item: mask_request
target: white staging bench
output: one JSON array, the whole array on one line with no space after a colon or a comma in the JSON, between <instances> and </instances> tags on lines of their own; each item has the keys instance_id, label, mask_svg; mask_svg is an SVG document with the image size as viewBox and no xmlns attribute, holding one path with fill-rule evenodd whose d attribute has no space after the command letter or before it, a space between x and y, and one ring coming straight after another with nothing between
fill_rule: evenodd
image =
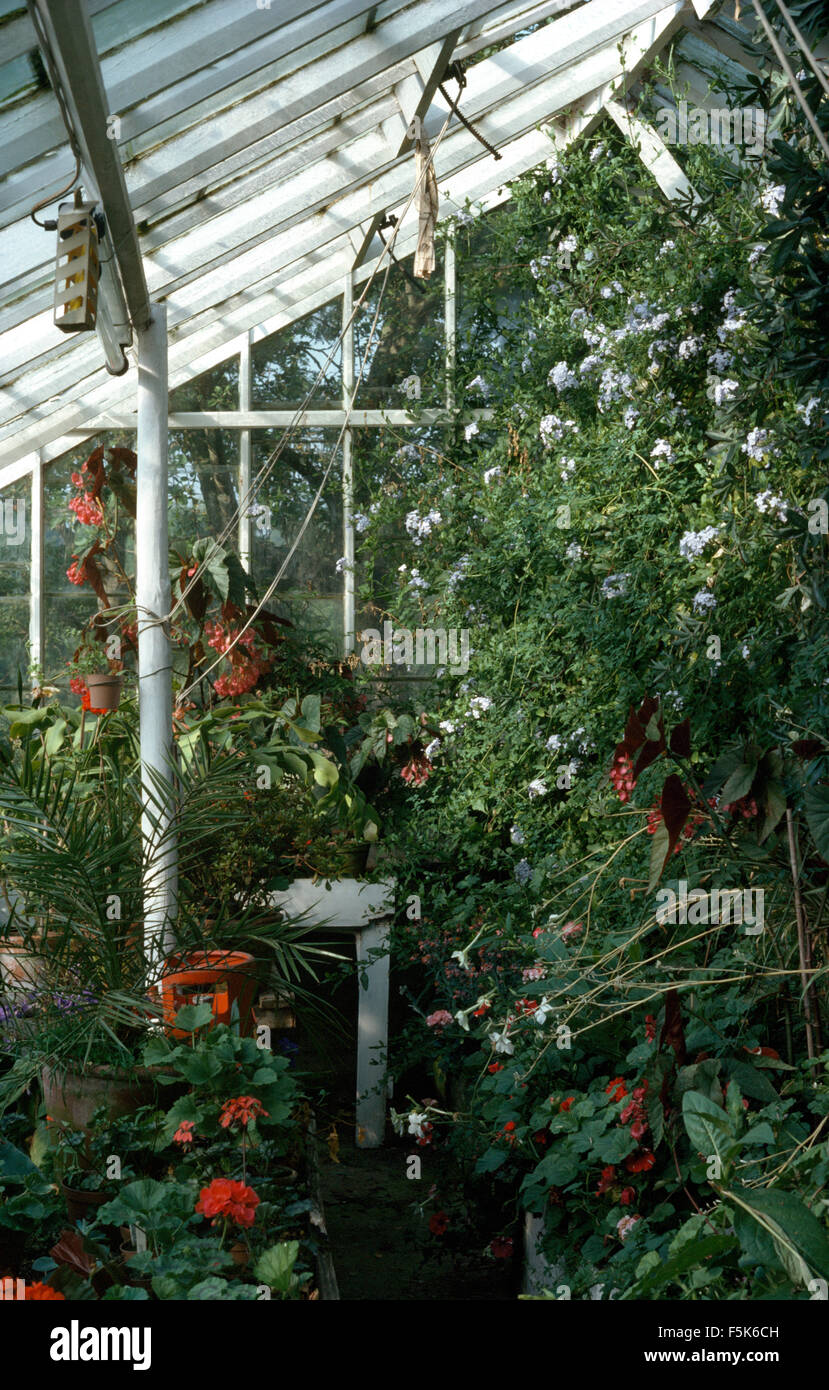
<instances>
[{"instance_id":1,"label":"white staging bench","mask_svg":"<svg viewBox=\"0 0 829 1390\"><path fill-rule=\"evenodd\" d=\"M327 882L321 879L304 878L293 881L289 889L271 894L271 903L293 916L300 915L309 926L354 932L359 988L356 1087L356 1145L362 1148L379 1147L383 1142L386 1114L386 1092L385 1069L388 1035L389 968L388 933L394 906L395 880L390 878L372 882L350 878Z\"/></svg>"}]
</instances>

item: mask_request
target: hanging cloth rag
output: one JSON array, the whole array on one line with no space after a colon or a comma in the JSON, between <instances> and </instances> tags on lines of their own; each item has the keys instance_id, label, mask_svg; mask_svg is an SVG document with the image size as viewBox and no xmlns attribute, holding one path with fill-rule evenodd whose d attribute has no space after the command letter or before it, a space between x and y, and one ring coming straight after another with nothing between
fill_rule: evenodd
<instances>
[{"instance_id":1,"label":"hanging cloth rag","mask_svg":"<svg viewBox=\"0 0 829 1390\"><path fill-rule=\"evenodd\" d=\"M421 136L416 145L416 202L419 220L418 239L413 268L414 277L429 278L435 269L435 233L438 211L438 191L435 173L431 162L429 142L421 128Z\"/></svg>"}]
</instances>

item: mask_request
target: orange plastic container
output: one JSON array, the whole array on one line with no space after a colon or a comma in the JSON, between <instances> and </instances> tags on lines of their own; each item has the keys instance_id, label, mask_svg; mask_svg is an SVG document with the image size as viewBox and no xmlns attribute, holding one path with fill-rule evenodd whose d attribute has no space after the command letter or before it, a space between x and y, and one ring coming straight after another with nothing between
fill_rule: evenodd
<instances>
[{"instance_id":1,"label":"orange plastic container","mask_svg":"<svg viewBox=\"0 0 829 1390\"><path fill-rule=\"evenodd\" d=\"M257 983L253 973L257 963L254 957L244 952L211 951L195 953L183 958L170 957L168 969L161 979L162 1005L165 1030L175 1038L187 1038L192 1034L173 1026L173 1021L181 1008L188 1004L211 1003L215 1023L231 1024L234 1001L238 1007L240 1033L244 1036L251 1035L253 1022L252 1009Z\"/></svg>"}]
</instances>

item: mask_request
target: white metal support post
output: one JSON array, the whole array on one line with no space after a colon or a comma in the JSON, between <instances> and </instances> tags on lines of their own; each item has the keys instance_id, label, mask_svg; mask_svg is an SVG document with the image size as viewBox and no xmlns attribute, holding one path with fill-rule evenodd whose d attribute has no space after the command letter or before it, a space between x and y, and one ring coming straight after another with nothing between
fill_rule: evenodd
<instances>
[{"instance_id":1,"label":"white metal support post","mask_svg":"<svg viewBox=\"0 0 829 1390\"><path fill-rule=\"evenodd\" d=\"M343 595L344 653L347 658L355 649L355 580L354 567L355 553L353 515L354 499L353 448L353 432L347 425L343 434L343 554L345 561ZM350 272L345 278L343 296L342 376L343 410L350 410L354 391L354 338L352 318L353 308L353 278Z\"/></svg>"},{"instance_id":2,"label":"white metal support post","mask_svg":"<svg viewBox=\"0 0 829 1390\"><path fill-rule=\"evenodd\" d=\"M250 429L244 429L240 432L239 477L240 510L238 539L240 560L244 569L250 574L252 552L252 534L251 501L248 497L251 483L251 464L252 450ZM241 411L250 411L252 407L251 352L251 335L249 331L242 345L239 357L239 405Z\"/></svg>"},{"instance_id":3,"label":"white metal support post","mask_svg":"<svg viewBox=\"0 0 829 1390\"><path fill-rule=\"evenodd\" d=\"M42 459L38 452L31 475L30 560L30 623L29 632L30 666L43 674L44 656L44 604L43 599L44 577L44 484ZM32 684L41 684L39 678Z\"/></svg>"},{"instance_id":4,"label":"white metal support post","mask_svg":"<svg viewBox=\"0 0 829 1390\"><path fill-rule=\"evenodd\" d=\"M167 331L165 306L152 303L150 324L138 333L136 588L138 616L140 744L142 781L145 805L142 827L144 862L144 933L147 964L150 974L174 943L172 928L177 894L176 846L169 827L173 810L173 767L171 654L167 623L161 621L171 608L168 545L168 432ZM158 777L167 782L159 802Z\"/></svg>"},{"instance_id":5,"label":"white metal support post","mask_svg":"<svg viewBox=\"0 0 829 1390\"><path fill-rule=\"evenodd\" d=\"M359 991L358 1018L356 1125L356 1143L359 1148L375 1148L383 1145L386 1113L386 1076L388 1029L389 974L389 922L382 921L362 928L356 934L356 963Z\"/></svg>"},{"instance_id":6,"label":"white metal support post","mask_svg":"<svg viewBox=\"0 0 829 1390\"><path fill-rule=\"evenodd\" d=\"M457 330L456 291L456 264L454 239L451 233L446 237L444 257L444 321L445 343L446 403L447 410L452 411L455 407L456 336Z\"/></svg>"}]
</instances>

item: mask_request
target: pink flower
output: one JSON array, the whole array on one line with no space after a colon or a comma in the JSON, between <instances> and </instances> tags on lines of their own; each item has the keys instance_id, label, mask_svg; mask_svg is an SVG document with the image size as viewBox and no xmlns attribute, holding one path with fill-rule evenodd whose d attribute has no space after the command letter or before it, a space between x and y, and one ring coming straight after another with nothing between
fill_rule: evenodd
<instances>
[{"instance_id":1,"label":"pink flower","mask_svg":"<svg viewBox=\"0 0 829 1390\"><path fill-rule=\"evenodd\" d=\"M618 1235L621 1241L625 1241L631 1233L635 1225L642 1218L638 1215L632 1215L630 1216L623 1216L618 1222L616 1227Z\"/></svg>"},{"instance_id":2,"label":"pink flower","mask_svg":"<svg viewBox=\"0 0 829 1390\"><path fill-rule=\"evenodd\" d=\"M452 1022L452 1014L443 1008L434 1012L425 1018L426 1025L430 1027L443 1027Z\"/></svg>"},{"instance_id":3,"label":"pink flower","mask_svg":"<svg viewBox=\"0 0 829 1390\"><path fill-rule=\"evenodd\" d=\"M562 940L566 941L582 932L584 928L582 924L570 921L566 923L562 929L561 934Z\"/></svg>"}]
</instances>

